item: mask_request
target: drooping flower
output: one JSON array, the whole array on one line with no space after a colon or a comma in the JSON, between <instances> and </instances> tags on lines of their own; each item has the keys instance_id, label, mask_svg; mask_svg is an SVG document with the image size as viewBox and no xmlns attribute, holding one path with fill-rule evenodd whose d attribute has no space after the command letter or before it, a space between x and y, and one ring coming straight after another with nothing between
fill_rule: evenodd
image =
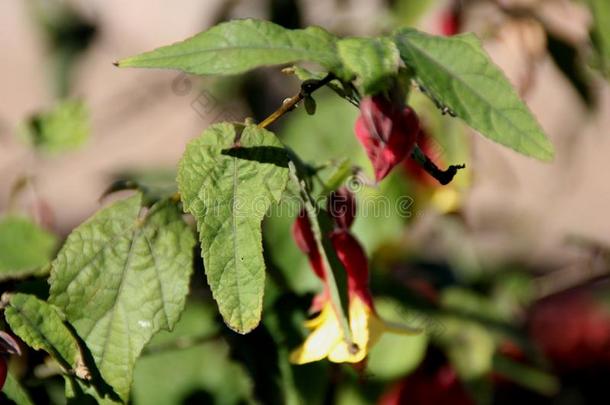
<instances>
[{"instance_id":1,"label":"drooping flower","mask_svg":"<svg viewBox=\"0 0 610 405\"><path fill-rule=\"evenodd\" d=\"M363 146L374 169L376 180L379 181L386 177L390 170L410 153L415 143L420 128L418 116L410 107L394 103L381 95L363 98L360 103L360 113L355 124L355 132L358 140Z\"/></svg>"},{"instance_id":2,"label":"drooping flower","mask_svg":"<svg viewBox=\"0 0 610 405\"><path fill-rule=\"evenodd\" d=\"M369 271L365 253L359 243L346 229L339 228L330 235L331 241L339 260L347 272L349 302L348 309L349 325L352 336L352 344L346 341L345 337L328 292L323 264L319 273L317 257L311 250L309 245L313 240L313 235L307 244L311 263L314 271L325 283L324 291L315 297L312 308L321 311L316 317L306 322L305 326L312 331L303 344L292 353L290 359L292 363L301 364L320 360L327 358L333 362L345 362L356 363L362 361L366 356L371 346L377 342L382 333L391 332L412 334L418 332L417 330L385 322L377 315L368 286ZM299 229L296 233L306 241L308 233L303 229ZM298 219L294 229L301 228L305 225L305 221Z\"/></svg>"}]
</instances>

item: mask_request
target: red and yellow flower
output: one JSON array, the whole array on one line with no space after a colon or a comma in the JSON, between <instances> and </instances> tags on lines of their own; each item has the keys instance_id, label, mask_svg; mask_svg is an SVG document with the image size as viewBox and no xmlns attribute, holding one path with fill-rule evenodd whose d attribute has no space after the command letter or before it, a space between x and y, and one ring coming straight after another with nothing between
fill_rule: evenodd
<instances>
[{"instance_id":1,"label":"red and yellow flower","mask_svg":"<svg viewBox=\"0 0 610 405\"><path fill-rule=\"evenodd\" d=\"M307 217L301 214L293 226L293 235L300 249L307 254L313 271L325 284L323 292L316 296L312 303L312 311L319 312L316 317L306 322L305 326L311 331L303 344L292 352L290 360L294 363L301 364L317 361L327 358L331 361L339 363L343 362L358 363L366 357L370 348L377 342L383 333L388 332L407 334L416 334L418 330L384 321L377 314L369 288L369 274L367 258L361 245L344 225L352 222L341 215L337 219L337 211L329 210L339 226L329 236L338 258L347 272L348 290L348 313L352 342L346 340L338 317L332 304L326 283L325 269L315 243ZM350 215L351 211L346 210L344 215Z\"/></svg>"}]
</instances>

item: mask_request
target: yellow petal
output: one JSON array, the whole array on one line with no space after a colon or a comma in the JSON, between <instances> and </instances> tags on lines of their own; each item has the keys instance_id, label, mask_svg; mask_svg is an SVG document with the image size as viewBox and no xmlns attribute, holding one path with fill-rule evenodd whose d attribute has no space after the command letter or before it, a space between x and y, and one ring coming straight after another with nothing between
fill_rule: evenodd
<instances>
[{"instance_id":1,"label":"yellow petal","mask_svg":"<svg viewBox=\"0 0 610 405\"><path fill-rule=\"evenodd\" d=\"M367 356L369 346L369 323L372 312L371 308L358 297L355 297L350 300L349 307L350 327L352 334L353 343L356 345L358 350L355 353L345 341L341 341L329 354L329 360L336 363L347 362L354 363L362 361Z\"/></svg>"},{"instance_id":2,"label":"yellow petal","mask_svg":"<svg viewBox=\"0 0 610 405\"><path fill-rule=\"evenodd\" d=\"M346 342L340 325L331 303L326 303L318 316L306 322L305 326L313 330L302 345L291 353L290 359L291 363L300 364L321 360L327 357L332 362L341 363L345 362L354 363L362 361L367 355L369 350L379 339L382 334L386 332L405 334L416 334L421 332L420 330L381 320L369 305L357 296L350 299L349 308L350 328L352 335L353 342L356 346L357 350Z\"/></svg>"},{"instance_id":3,"label":"yellow petal","mask_svg":"<svg viewBox=\"0 0 610 405\"><path fill-rule=\"evenodd\" d=\"M292 352L290 358L291 363L302 364L321 360L328 356L335 346L342 342L343 338L339 323L332 309L330 302L324 306L320 315L309 322L317 321L317 327L310 334L305 341L302 346Z\"/></svg>"}]
</instances>

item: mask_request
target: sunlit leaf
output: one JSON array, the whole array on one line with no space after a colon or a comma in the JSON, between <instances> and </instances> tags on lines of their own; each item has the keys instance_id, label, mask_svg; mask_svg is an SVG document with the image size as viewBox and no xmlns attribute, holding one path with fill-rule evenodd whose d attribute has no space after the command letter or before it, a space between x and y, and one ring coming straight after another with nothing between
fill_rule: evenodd
<instances>
[{"instance_id":1,"label":"sunlit leaf","mask_svg":"<svg viewBox=\"0 0 610 405\"><path fill-rule=\"evenodd\" d=\"M222 315L228 326L243 334L253 329L260 321L264 288L265 266L262 250L261 221L272 203L279 201L287 182L287 155L281 143L271 132L252 125L244 127L237 142L237 129L233 124L221 123L208 128L202 135L189 144L179 166L178 182L185 210L195 216L199 233L207 278Z\"/></svg>"},{"instance_id":2,"label":"sunlit leaf","mask_svg":"<svg viewBox=\"0 0 610 405\"><path fill-rule=\"evenodd\" d=\"M66 371L76 374L80 378L89 379L89 372L85 365L81 351L77 341L63 321L56 308L33 296L19 293L12 296L9 305L5 310L5 317L13 332L19 336L27 345L37 350L43 350L50 354Z\"/></svg>"},{"instance_id":3,"label":"sunlit leaf","mask_svg":"<svg viewBox=\"0 0 610 405\"><path fill-rule=\"evenodd\" d=\"M115 203L99 212L72 232L53 264L50 281L50 301L61 308L80 336L86 343L104 380L111 385L123 401L128 398L134 364L143 347L158 330L172 328L183 309L192 267L193 235L184 222L178 209L168 201L161 201L147 211L141 207L142 194Z\"/></svg>"},{"instance_id":4,"label":"sunlit leaf","mask_svg":"<svg viewBox=\"0 0 610 405\"><path fill-rule=\"evenodd\" d=\"M486 137L526 155L543 160L551 160L553 156L553 147L533 115L519 97L503 73L490 59L483 49L479 40L472 34L464 34L448 38L428 35L412 29L401 29L396 32L394 38L403 60L414 72L416 79L430 97L436 101L440 107L461 118L468 124Z\"/></svg>"},{"instance_id":5,"label":"sunlit leaf","mask_svg":"<svg viewBox=\"0 0 610 405\"><path fill-rule=\"evenodd\" d=\"M178 69L192 74L223 75L242 73L257 67L303 61L315 62L329 70L338 72L342 66L338 58L335 43L336 37L319 27L309 27L305 29L293 30L286 29L271 22L251 19L231 21L219 24L187 40L119 61L117 66L124 67L165 68Z\"/></svg>"},{"instance_id":6,"label":"sunlit leaf","mask_svg":"<svg viewBox=\"0 0 610 405\"><path fill-rule=\"evenodd\" d=\"M400 59L400 55L394 43L389 38L346 38L338 41L337 46L340 57L346 68L357 76L363 89L366 94L374 94L384 88L388 78L397 73Z\"/></svg>"}]
</instances>

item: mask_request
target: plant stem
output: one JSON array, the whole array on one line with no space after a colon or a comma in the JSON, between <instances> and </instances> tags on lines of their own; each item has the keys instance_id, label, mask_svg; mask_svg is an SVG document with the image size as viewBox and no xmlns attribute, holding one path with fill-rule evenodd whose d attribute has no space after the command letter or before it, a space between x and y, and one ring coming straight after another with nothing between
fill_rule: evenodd
<instances>
[{"instance_id":1,"label":"plant stem","mask_svg":"<svg viewBox=\"0 0 610 405\"><path fill-rule=\"evenodd\" d=\"M414 159L425 171L437 180L440 184L445 185L451 182L458 170L465 168L465 164L457 165L451 165L445 170L439 169L433 161L420 149L418 145L415 145L411 153L410 158Z\"/></svg>"},{"instance_id":2,"label":"plant stem","mask_svg":"<svg viewBox=\"0 0 610 405\"><path fill-rule=\"evenodd\" d=\"M343 338L349 349L355 353L360 349L354 344L347 314L347 308L344 308L335 277L322 240L323 237L318 220L316 209L312 203L312 199L307 190L303 181L299 179L295 165L292 161L289 161L290 177L293 183L298 187L301 199L303 203L305 211L310 223L311 228L317 247L323 262L324 273L329 292L331 303L336 315L343 333Z\"/></svg>"},{"instance_id":3,"label":"plant stem","mask_svg":"<svg viewBox=\"0 0 610 405\"><path fill-rule=\"evenodd\" d=\"M295 108L299 102L320 88L330 83L335 77L332 73L328 73L323 79L319 80L311 79L313 80L307 80L302 83L300 92L296 95L285 100L279 108L257 125L260 128L266 128L272 124L285 114Z\"/></svg>"}]
</instances>

